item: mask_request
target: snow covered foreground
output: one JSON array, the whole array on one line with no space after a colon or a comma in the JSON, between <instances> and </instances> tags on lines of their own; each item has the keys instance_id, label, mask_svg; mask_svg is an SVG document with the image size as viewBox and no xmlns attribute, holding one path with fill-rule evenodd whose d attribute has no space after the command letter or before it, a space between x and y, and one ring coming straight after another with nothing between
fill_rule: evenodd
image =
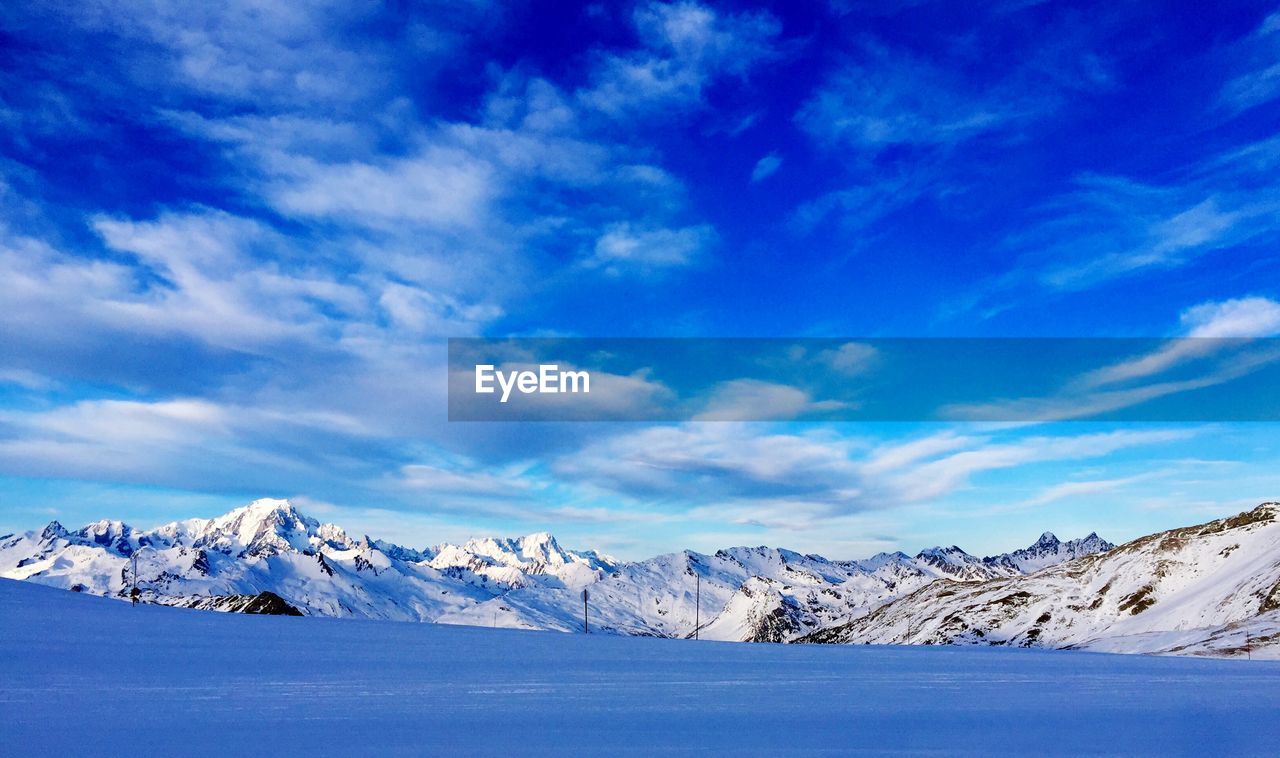
<instances>
[{"instance_id":1,"label":"snow covered foreground","mask_svg":"<svg viewBox=\"0 0 1280 758\"><path fill-rule=\"evenodd\" d=\"M728 749L739 754L939 753L944 754L1158 754L1273 755L1280 738L1280 663L964 647L893 647L829 645L755 645L595 635L590 636L373 621L209 613L158 606L137 606L23 582L0 579L0 755L241 754L655 755Z\"/></svg>"}]
</instances>

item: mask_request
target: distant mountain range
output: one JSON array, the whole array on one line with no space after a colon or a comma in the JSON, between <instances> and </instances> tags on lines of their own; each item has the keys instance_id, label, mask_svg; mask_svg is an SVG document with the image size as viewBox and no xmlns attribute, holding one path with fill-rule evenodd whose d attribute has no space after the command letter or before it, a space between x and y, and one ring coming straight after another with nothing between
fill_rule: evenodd
<instances>
[{"instance_id":1,"label":"distant mountain range","mask_svg":"<svg viewBox=\"0 0 1280 758\"><path fill-rule=\"evenodd\" d=\"M734 547L708 555L685 551L627 564L595 551L567 551L549 533L415 549L369 538L352 538L341 527L312 520L285 500L259 500L214 519L192 519L142 531L117 521L100 521L71 532L55 521L38 531L0 537L0 576L127 600L135 561L143 601L212 610L352 617L571 631L582 630L582 589L590 589L589 621L595 633L676 637L698 637L737 641L944 644L977 643L1146 651L1230 654L1234 631L1249 630L1252 645L1280 640L1280 532L1273 503L1233 518L1145 537L1117 548L1094 534L1065 542L1047 532L1028 548L980 559L955 546L929 548L917 554L882 553L865 560L842 561L767 547Z\"/></svg>"}]
</instances>

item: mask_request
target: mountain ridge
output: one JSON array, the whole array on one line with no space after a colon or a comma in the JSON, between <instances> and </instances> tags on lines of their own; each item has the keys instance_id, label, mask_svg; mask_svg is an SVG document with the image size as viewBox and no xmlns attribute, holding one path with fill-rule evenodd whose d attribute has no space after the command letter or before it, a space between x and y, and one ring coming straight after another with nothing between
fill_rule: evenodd
<instances>
[{"instance_id":1,"label":"mountain ridge","mask_svg":"<svg viewBox=\"0 0 1280 758\"><path fill-rule=\"evenodd\" d=\"M176 521L146 530L104 519L72 531L53 521L41 530L0 538L0 575L124 599L132 585L132 561L136 554L143 601L219 610L267 609L307 614L577 631L581 629L581 588L592 587L592 628L598 632L676 637L697 635L711 640L786 641L821 628L847 622L900 595L937 580L975 581L1022 571L1016 557L1033 553L1044 540L1016 552L981 559L954 546L924 549L917 556L887 552L865 560L835 560L767 546L726 548L709 556L687 550L626 563L597 551L565 549L549 531L512 538L487 537L418 549L363 536L355 540L342 527L312 519L287 500L260 499L216 517ZM1056 549L1034 553L1048 562L1072 556ZM1091 550L1110 546L1104 541L1093 541Z\"/></svg>"},{"instance_id":2,"label":"mountain ridge","mask_svg":"<svg viewBox=\"0 0 1280 758\"><path fill-rule=\"evenodd\" d=\"M261 499L213 518L195 518L141 530L119 520L102 519L71 531L55 520L38 530L0 537L0 576L127 600L135 561L143 601L211 610L312 615L496 626L571 632L583 630L581 589L590 587L588 621L594 633L743 641L905 644L979 644L1223 655L1280 642L1280 507L1269 501L1241 514L1138 538L1117 547L1095 534L1066 541L1047 531L1027 547L981 559L954 545L878 554L863 560L835 560L780 548L737 546L706 554L685 550L627 563L592 550L566 550L549 531L510 538L478 538L419 549L349 534L341 527L311 518L286 500Z\"/></svg>"}]
</instances>

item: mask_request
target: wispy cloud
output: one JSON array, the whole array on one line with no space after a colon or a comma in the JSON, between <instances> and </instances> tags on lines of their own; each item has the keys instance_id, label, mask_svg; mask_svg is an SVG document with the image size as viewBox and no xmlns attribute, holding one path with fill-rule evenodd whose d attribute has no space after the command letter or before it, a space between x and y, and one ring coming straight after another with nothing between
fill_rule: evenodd
<instances>
[{"instance_id":1,"label":"wispy cloud","mask_svg":"<svg viewBox=\"0 0 1280 758\"><path fill-rule=\"evenodd\" d=\"M1237 43L1232 53L1241 61L1236 65L1243 70L1228 81L1222 88L1220 99L1229 111L1235 114L1266 104L1280 97L1280 49L1280 10L1265 18L1253 33Z\"/></svg>"},{"instance_id":2,"label":"wispy cloud","mask_svg":"<svg viewBox=\"0 0 1280 758\"><path fill-rule=\"evenodd\" d=\"M401 468L400 484L412 490L434 494L470 497L510 497L527 495L534 485L526 470L518 468L501 472L492 472L474 467L467 469L455 461L445 465L409 464Z\"/></svg>"},{"instance_id":3,"label":"wispy cloud","mask_svg":"<svg viewBox=\"0 0 1280 758\"><path fill-rule=\"evenodd\" d=\"M1089 372L1074 382L1074 386L1088 390L1119 384L1156 375L1188 361L1209 357L1222 350L1239 348L1243 339L1280 335L1280 303L1261 297L1250 297L1217 302L1202 303L1183 311L1180 319L1188 339L1172 341L1165 347L1141 356ZM1220 340L1233 340L1226 343Z\"/></svg>"},{"instance_id":4,"label":"wispy cloud","mask_svg":"<svg viewBox=\"0 0 1280 758\"><path fill-rule=\"evenodd\" d=\"M796 115L797 124L818 141L833 148L845 147L874 153L897 145L920 146L951 145L997 130L1034 113L1034 109L994 92L986 93L956 73L899 50L891 51L868 41L861 56L836 67L822 86L807 100Z\"/></svg>"},{"instance_id":5,"label":"wispy cloud","mask_svg":"<svg viewBox=\"0 0 1280 758\"><path fill-rule=\"evenodd\" d=\"M1049 234L1061 242L1053 246L1070 263L1049 265L1039 274L1039 281L1049 288L1065 290L1083 289L1148 268L1171 268L1181 266L1204 254L1243 242L1271 230L1270 220L1277 208L1275 201L1265 196L1224 197L1209 187L1225 185L1206 183L1200 187L1151 187L1113 178L1083 177L1077 194L1061 200L1067 213L1055 220L1070 228L1054 228ZM1080 260L1079 250L1103 251L1101 255Z\"/></svg>"},{"instance_id":6,"label":"wispy cloud","mask_svg":"<svg viewBox=\"0 0 1280 758\"><path fill-rule=\"evenodd\" d=\"M1099 459L1124 449L1170 443L1195 434L1189 430L1119 431L1070 435L1026 435L1015 432L959 433L949 430L895 442L873 444L871 440L837 435L827 431L798 432L780 431L761 424L691 423L679 426L659 427L619 435L560 458L551 468L558 477L582 481L605 490L669 502L740 510L744 513L805 504L804 509L831 516L938 500L970 486L973 478L984 473L1053 462Z\"/></svg>"},{"instance_id":7,"label":"wispy cloud","mask_svg":"<svg viewBox=\"0 0 1280 758\"><path fill-rule=\"evenodd\" d=\"M1184 311L1181 319L1188 337L1174 340L1149 352L1095 369L1068 379L1059 391L1042 397L1020 397L981 403L952 405L940 410L945 419L1036 419L1048 421L1088 418L1137 406L1150 401L1223 384L1239 379L1280 361L1280 350L1270 343L1254 344L1250 338L1272 336L1280 331L1280 304L1265 298L1256 297L1200 304ZM1185 364L1196 364L1200 369L1189 376L1169 374Z\"/></svg>"},{"instance_id":8,"label":"wispy cloud","mask_svg":"<svg viewBox=\"0 0 1280 758\"><path fill-rule=\"evenodd\" d=\"M330 457L327 469L295 451L299 441L309 437L317 442L335 436L361 435L359 422L333 413L283 415L272 408L226 405L199 398L177 398L152 402L133 400L83 400L42 411L2 411L0 417L5 432L0 435L0 470L11 475L61 477L225 491L260 488L274 493L283 482L349 475L361 467L353 461Z\"/></svg>"},{"instance_id":9,"label":"wispy cloud","mask_svg":"<svg viewBox=\"0 0 1280 758\"><path fill-rule=\"evenodd\" d=\"M1109 479L1099 479L1063 482L1048 487L1022 504L1023 507L1033 507L1045 505L1066 499L1092 496L1117 490L1150 478L1148 474L1128 477Z\"/></svg>"},{"instance_id":10,"label":"wispy cloud","mask_svg":"<svg viewBox=\"0 0 1280 758\"><path fill-rule=\"evenodd\" d=\"M640 46L593 53L587 89L563 89L524 67L494 68L474 107L446 116L407 97L406 50L422 68L458 66L467 25L488 23L483 8L459 8L446 30L438 16L414 20L371 45L353 45L379 11L312 4L260 12L249 4L187 13L177 4L159 3L147 13L62 14L70 33L107 38L102 64L121 74L99 97L129 97L141 110L136 121L199 148L225 207L171 200L125 211L86 213L90 233L45 240L28 229L47 228L51 220L19 224L9 203L0 228L0 272L7 284L2 345L13 377L46 376L115 394L145 393L149 405L205 396L214 407L250 409L258 430L231 423L227 448L268 449L310 471L325 455L346 461L366 453L369 467L403 465L389 450L411 439L458 444L444 432L444 337L475 334L493 325L536 288L564 286L565 279L669 274L713 256L718 233L689 208L683 183L661 165L662 154L632 141L629 130L600 115L605 91L644 71L653 85L623 109L696 102L710 83L740 79L769 53L778 25L764 14L725 15L694 4L646 5L634 17ZM108 440L32 439L6 447L13 466L47 473L96 471L110 477ZM296 446L289 426L318 407L352 422ZM151 438L152 471L187 455L196 437ZM52 434L47 407L11 419L31 434ZM71 399L56 413L106 413ZM60 126L93 129L93 118L68 114ZM382 435L373 452L359 430L375 429ZM427 86L436 74L412 73L412 86Z\"/></svg>"},{"instance_id":11,"label":"wispy cloud","mask_svg":"<svg viewBox=\"0 0 1280 758\"><path fill-rule=\"evenodd\" d=\"M828 219L863 238L878 222L895 211L925 199L940 199L981 190L992 149L1009 150L1023 142L1029 130L1060 112L1070 100L1110 90L1116 85L1109 60L1100 52L1116 21L1108 14L1100 14L1088 28L1066 14L1041 23L1033 44L1002 49L966 44L1009 20L1012 9L991 7L967 17L963 30L953 30L948 44L932 45L925 53L919 45L894 44L863 32L831 67L794 115L794 122L830 162L843 170L832 173L837 185L798 205L793 222L806 233ZM858 9L862 15L895 15L901 8Z\"/></svg>"},{"instance_id":12,"label":"wispy cloud","mask_svg":"<svg viewBox=\"0 0 1280 758\"><path fill-rule=\"evenodd\" d=\"M940 457L915 462L910 468L889 472L882 487L901 501L916 502L943 497L969 484L972 478L980 473L1054 461L1070 461L1100 458L1124 449L1178 441L1194 434L1192 430L1124 430L1091 434L1052 436L1026 436L1010 441L979 439L970 448L944 454Z\"/></svg>"},{"instance_id":13,"label":"wispy cloud","mask_svg":"<svg viewBox=\"0 0 1280 758\"><path fill-rule=\"evenodd\" d=\"M668 4L655 2L639 5L634 14L633 24L642 46L633 51L600 53L595 65L592 84L577 93L579 100L588 107L612 116L642 114L656 108L686 108L700 105L706 88L722 77L745 78L754 67L776 55L775 45L781 25L768 13L756 12L739 14L723 13L709 6L687 1Z\"/></svg>"},{"instance_id":14,"label":"wispy cloud","mask_svg":"<svg viewBox=\"0 0 1280 758\"><path fill-rule=\"evenodd\" d=\"M1012 269L979 285L970 296L947 307L949 311L1000 312L1046 292L1070 293L1091 289L1141 275L1195 265L1208 256L1227 253L1247 245L1252 248L1280 239L1280 224L1275 223L1280 209L1280 183L1275 179L1280 162L1280 140L1270 139L1224 151L1198 162L1164 184L1153 184L1119 176L1084 175L1076 178L1074 189L1032 210L1030 221L1005 239L1002 246L1016 262Z\"/></svg>"}]
</instances>

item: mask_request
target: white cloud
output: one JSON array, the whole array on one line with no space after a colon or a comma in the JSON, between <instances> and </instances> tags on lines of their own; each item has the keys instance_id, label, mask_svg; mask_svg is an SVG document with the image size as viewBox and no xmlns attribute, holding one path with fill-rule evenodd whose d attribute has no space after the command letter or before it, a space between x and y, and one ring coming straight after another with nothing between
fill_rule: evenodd
<instances>
[{"instance_id":1,"label":"white cloud","mask_svg":"<svg viewBox=\"0 0 1280 758\"><path fill-rule=\"evenodd\" d=\"M598 268L612 275L634 272L648 272L690 265L700 259L716 239L715 231L707 225L679 228L637 228L626 222L609 226L596 241L592 254L583 261L587 268Z\"/></svg>"},{"instance_id":2,"label":"white cloud","mask_svg":"<svg viewBox=\"0 0 1280 758\"><path fill-rule=\"evenodd\" d=\"M762 181L775 173L781 166L783 161L780 155L776 152L772 152L758 160L753 169L750 178L752 183L757 183Z\"/></svg>"},{"instance_id":3,"label":"white cloud","mask_svg":"<svg viewBox=\"0 0 1280 758\"><path fill-rule=\"evenodd\" d=\"M445 228L474 226L484 218L497 192L493 166L466 151L431 145L418 155L379 166L361 162L325 166L298 157L288 181L273 191L273 201L280 210L291 215L344 218L361 217L368 223L387 222L417 222Z\"/></svg>"},{"instance_id":4,"label":"white cloud","mask_svg":"<svg viewBox=\"0 0 1280 758\"><path fill-rule=\"evenodd\" d=\"M1089 372L1072 384L1078 388L1089 390L1153 376L1189 361L1212 357L1223 351L1241 347L1236 341L1247 338L1268 337L1280 334L1280 303L1261 297L1250 297L1224 301L1203 303L1184 310L1179 318L1188 339L1172 341L1165 346L1144 355ZM1232 340L1225 344L1213 340Z\"/></svg>"},{"instance_id":5,"label":"white cloud","mask_svg":"<svg viewBox=\"0 0 1280 758\"><path fill-rule=\"evenodd\" d=\"M860 173L856 183L823 194L798 206L793 214L792 223L801 233L809 233L828 217L837 216L842 226L852 229L863 229L898 209L906 206L931 193L943 194L951 190L950 183L927 161L919 161L908 171L878 171L868 179L867 173Z\"/></svg>"},{"instance_id":6,"label":"white cloud","mask_svg":"<svg viewBox=\"0 0 1280 758\"><path fill-rule=\"evenodd\" d=\"M1204 303L1188 309L1180 316L1189 337L1202 338L1239 338L1272 337L1280 335L1280 303L1264 297L1248 297L1217 302Z\"/></svg>"},{"instance_id":7,"label":"white cloud","mask_svg":"<svg viewBox=\"0 0 1280 758\"><path fill-rule=\"evenodd\" d=\"M386 9L379 3L302 0L284 4L247 0L198 5L172 0L140 0L51 9L58 25L113 33L138 56L141 63L126 72L144 82L183 86L206 97L261 109L292 110L303 104L345 111L386 97L397 76L389 47L397 42L412 51L416 64L413 75L421 79L446 66L469 30L486 22L485 2L452 4L448 29L436 18L422 19L422 14L400 13L395 18L401 32L391 38L373 39L362 31L385 20Z\"/></svg>"},{"instance_id":8,"label":"white cloud","mask_svg":"<svg viewBox=\"0 0 1280 758\"><path fill-rule=\"evenodd\" d=\"M584 125L580 106L548 81L513 70L498 77L478 121L417 120L393 103L383 115L403 149L386 156L376 149L382 136L364 120L339 121L293 117L208 119L188 113L169 113L172 122L202 137L219 141L259 170L251 185L279 213L308 224L321 225L329 238L349 239L349 250L360 255L365 265L464 302L483 300L498 308L506 297L525 294L516 283L558 281L552 276L534 276L531 267L555 265L565 244L594 244L595 252L579 262L605 274L676 268L696 261L716 235L705 223L679 227L671 222L684 211L684 186L647 155L618 139L617 129L592 132ZM581 201L583 191L591 192L591 203Z\"/></svg>"},{"instance_id":9,"label":"white cloud","mask_svg":"<svg viewBox=\"0 0 1280 758\"><path fill-rule=\"evenodd\" d=\"M166 3L153 18L122 31L128 36L173 45L180 68L152 67L138 87L164 89L157 122L223 153L234 171L225 176L237 213L189 206L144 217L101 215L89 219L102 244L59 248L0 229L0 276L7 281L0 344L22 363L0 369L115 387L163 398L205 394L220 406L255 409L256 431L233 423L230 449L285 435L282 469L315 471L315 456L362 469L403 459L390 451L407 439L444 438L446 373L441 339L484 331L530 288L564 286L563 272L577 277L671 270L703 260L716 237L711 226L685 221L684 187L657 162L662 156L621 139L616 125L592 132L582 100L523 70L492 71L494 84L474 118L443 120L396 96L395 72L378 70L380 50L364 50L354 72L343 55L326 64L320 53L361 10L272 9L240 38L223 33L248 6L235 5L225 19L198 12L186 17ZM673 56L668 75L695 69L713 78L742 71L726 34L747 30L721 18L705 28L672 8L654 8L645 49L620 57ZM21 455L44 472L81 471L75 455L100 461L98 451L43 439ZM652 407L663 408L662 389L643 376L618 377L600 399L643 396ZM290 436L293 420L309 418L317 407L342 418L305 443ZM157 453L150 462L133 461L131 471L170 469L181 456ZM372 429L382 441L367 452L348 438ZM271 456L254 454L224 465L238 471ZM187 451L177 439L156 446ZM104 25L133 22L104 16Z\"/></svg>"},{"instance_id":10,"label":"white cloud","mask_svg":"<svg viewBox=\"0 0 1280 758\"><path fill-rule=\"evenodd\" d=\"M257 353L283 340L314 340L330 321L326 311L356 315L366 307L366 296L361 290L305 265L291 266L278 253L289 253L293 243L256 223L213 210L183 215L166 214L149 223L98 217L93 225L110 249L136 255L147 271L161 280L140 290L135 285L117 290L81 291L81 296L97 297L84 302L108 325L120 330L188 335L220 347ZM277 253L258 260L252 253L255 248ZM68 266L84 265L83 261L62 256Z\"/></svg>"},{"instance_id":11,"label":"white cloud","mask_svg":"<svg viewBox=\"0 0 1280 758\"><path fill-rule=\"evenodd\" d=\"M104 445L170 442L207 434L226 435L230 420L225 408L201 399L176 399L151 403L120 400L84 401L35 414L5 412L6 421L58 437L79 439Z\"/></svg>"},{"instance_id":12,"label":"white cloud","mask_svg":"<svg viewBox=\"0 0 1280 758\"><path fill-rule=\"evenodd\" d=\"M1203 303L1184 310L1180 317L1186 339L1175 340L1160 348L1144 355L1089 372L1073 382L1073 386L1088 390L1153 376L1190 361L1213 357L1225 351L1233 351L1246 345L1239 342L1243 339L1280 335L1280 304L1261 296ZM1223 380L1237 374L1230 372L1222 375ZM1254 363L1244 363L1241 367L1254 367Z\"/></svg>"},{"instance_id":13,"label":"white cloud","mask_svg":"<svg viewBox=\"0 0 1280 758\"><path fill-rule=\"evenodd\" d=\"M751 379L737 379L722 382L714 386L702 403L702 408L692 415L693 421L739 421L786 420L806 417L813 414L850 408L848 403L826 400L814 400L809 392L794 386Z\"/></svg>"},{"instance_id":14,"label":"white cloud","mask_svg":"<svg viewBox=\"0 0 1280 758\"><path fill-rule=\"evenodd\" d=\"M823 351L818 358L833 370L845 376L856 376L867 372L875 366L879 358L879 351L870 344L856 342L848 342L833 350Z\"/></svg>"},{"instance_id":15,"label":"white cloud","mask_svg":"<svg viewBox=\"0 0 1280 758\"><path fill-rule=\"evenodd\" d=\"M362 420L338 410L295 409L214 401L206 398L178 396L159 400L80 400L44 408L0 411L0 471L8 475L83 479L91 481L180 487L194 490L278 492L283 487L349 486L379 463L352 456L349 446L352 440L366 444L381 437L383 430L372 433Z\"/></svg>"}]
</instances>

